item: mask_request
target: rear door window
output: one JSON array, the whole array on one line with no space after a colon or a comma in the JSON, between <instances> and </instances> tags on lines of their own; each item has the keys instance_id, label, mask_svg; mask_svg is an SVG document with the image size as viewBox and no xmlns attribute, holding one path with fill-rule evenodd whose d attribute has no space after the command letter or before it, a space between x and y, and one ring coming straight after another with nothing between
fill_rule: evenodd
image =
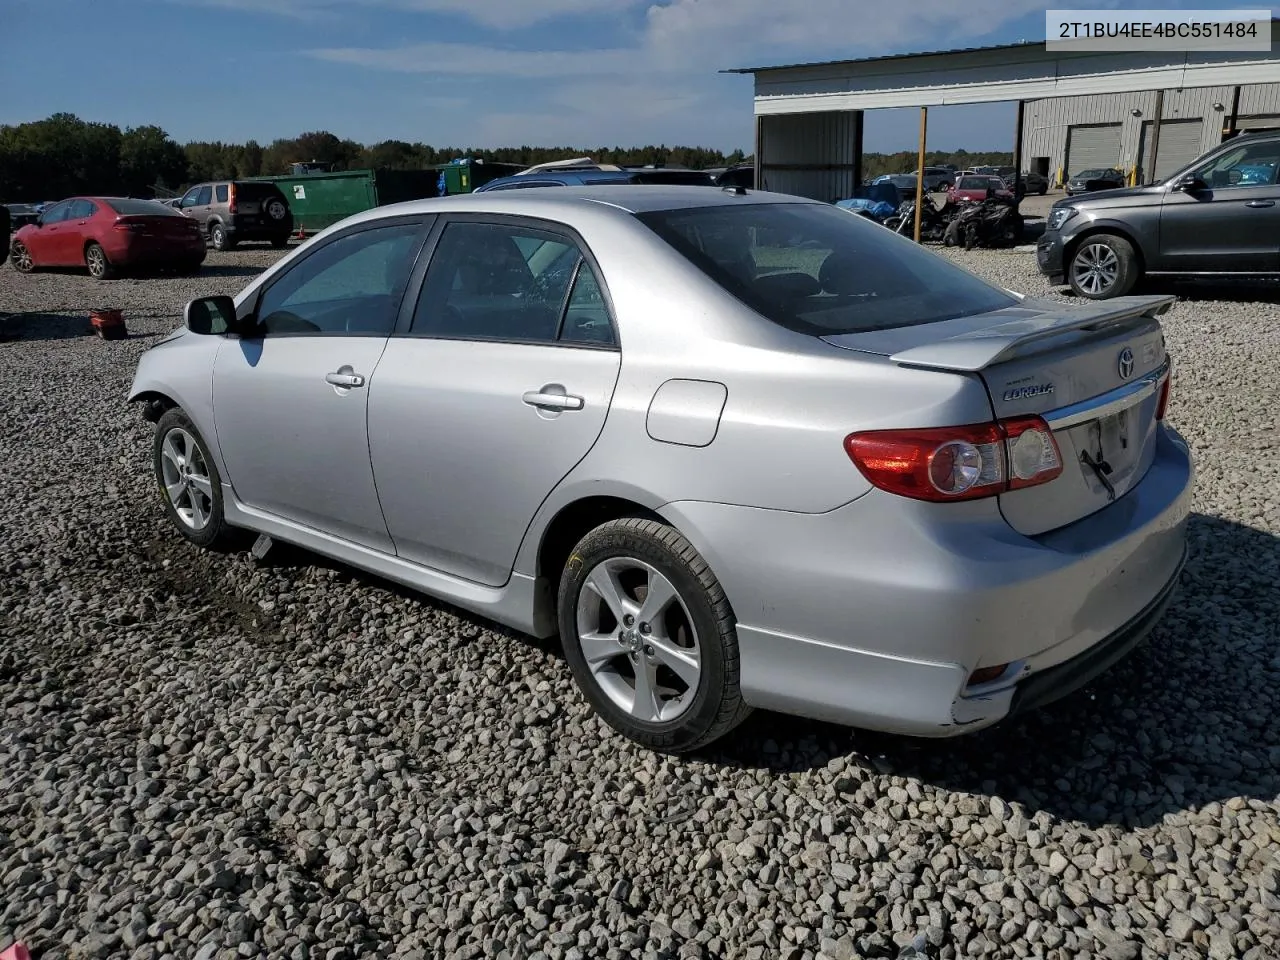
<instances>
[{"instance_id":1,"label":"rear door window","mask_svg":"<svg viewBox=\"0 0 1280 960\"><path fill-rule=\"evenodd\" d=\"M534 343L612 344L614 339L598 281L573 238L531 224L452 222L444 229L427 272L411 327L411 334L442 338Z\"/></svg>"},{"instance_id":2,"label":"rear door window","mask_svg":"<svg viewBox=\"0 0 1280 960\"><path fill-rule=\"evenodd\" d=\"M194 203L199 206L209 205L212 201L212 189L210 185L203 185L198 191Z\"/></svg>"},{"instance_id":3,"label":"rear door window","mask_svg":"<svg viewBox=\"0 0 1280 960\"><path fill-rule=\"evenodd\" d=\"M909 240L863 218L830 205L806 203L764 203L739 206L713 206L642 213L638 218L732 295L767 318L790 329L818 336L849 334L937 322L1001 309L1018 303L1012 296Z\"/></svg>"}]
</instances>

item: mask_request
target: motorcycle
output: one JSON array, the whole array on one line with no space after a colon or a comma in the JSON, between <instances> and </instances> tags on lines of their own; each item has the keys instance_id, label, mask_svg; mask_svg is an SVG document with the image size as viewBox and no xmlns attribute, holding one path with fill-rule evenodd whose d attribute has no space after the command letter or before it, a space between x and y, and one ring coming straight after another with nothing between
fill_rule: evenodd
<instances>
[{"instance_id":1,"label":"motorcycle","mask_svg":"<svg viewBox=\"0 0 1280 960\"><path fill-rule=\"evenodd\" d=\"M976 247L1004 247L1018 245L1023 235L1023 217L1018 211L1016 202L1008 199L989 195L984 201L967 203L951 220L943 235L943 243L947 246L963 246L966 250Z\"/></svg>"},{"instance_id":2,"label":"motorcycle","mask_svg":"<svg viewBox=\"0 0 1280 960\"><path fill-rule=\"evenodd\" d=\"M956 211L954 205L949 202L939 209L926 196L921 205L921 242L937 242L943 240L949 224ZM912 199L901 205L896 215L884 224L903 236L914 237L916 203Z\"/></svg>"}]
</instances>

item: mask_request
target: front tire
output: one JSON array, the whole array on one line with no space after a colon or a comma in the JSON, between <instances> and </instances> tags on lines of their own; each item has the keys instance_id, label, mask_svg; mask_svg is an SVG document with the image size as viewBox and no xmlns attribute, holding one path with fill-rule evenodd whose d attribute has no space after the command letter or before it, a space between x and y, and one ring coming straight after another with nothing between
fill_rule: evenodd
<instances>
[{"instance_id":1,"label":"front tire","mask_svg":"<svg viewBox=\"0 0 1280 960\"><path fill-rule=\"evenodd\" d=\"M1126 295L1133 289L1141 272L1133 246L1126 238L1110 234L1096 234L1083 240L1074 251L1067 268L1068 280L1072 290L1078 295L1093 300L1102 300Z\"/></svg>"},{"instance_id":2,"label":"front tire","mask_svg":"<svg viewBox=\"0 0 1280 960\"><path fill-rule=\"evenodd\" d=\"M94 280L109 280L115 276L115 271L107 257L104 249L98 243L89 243L85 250L85 262L88 273Z\"/></svg>"},{"instance_id":3,"label":"front tire","mask_svg":"<svg viewBox=\"0 0 1280 960\"><path fill-rule=\"evenodd\" d=\"M168 517L181 535L192 544L204 548L224 548L232 545L236 531L225 522L221 480L206 443L190 419L181 408L174 407L163 414L157 424L153 444L153 468Z\"/></svg>"},{"instance_id":4,"label":"front tire","mask_svg":"<svg viewBox=\"0 0 1280 960\"><path fill-rule=\"evenodd\" d=\"M596 527L575 546L563 571L558 598L559 627L567 659L576 681L595 710L617 731L648 748L670 753L689 753L725 735L749 715L751 709L742 701L735 617L720 585L696 549L673 528L652 519L624 518Z\"/></svg>"},{"instance_id":5,"label":"front tire","mask_svg":"<svg viewBox=\"0 0 1280 960\"><path fill-rule=\"evenodd\" d=\"M229 251L234 245L234 241L232 241L225 228L221 223L213 223L209 229L210 241L213 248L218 251Z\"/></svg>"}]
</instances>

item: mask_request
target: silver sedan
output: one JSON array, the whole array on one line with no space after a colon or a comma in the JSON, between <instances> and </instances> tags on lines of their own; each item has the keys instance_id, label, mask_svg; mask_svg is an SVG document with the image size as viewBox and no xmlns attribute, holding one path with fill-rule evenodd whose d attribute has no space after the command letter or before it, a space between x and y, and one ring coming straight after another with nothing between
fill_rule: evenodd
<instances>
[{"instance_id":1,"label":"silver sedan","mask_svg":"<svg viewBox=\"0 0 1280 960\"><path fill-rule=\"evenodd\" d=\"M1161 616L1182 569L1193 472L1186 445L1164 421L1171 371L1158 318L1173 298L1138 297L1068 308L995 288L920 246L827 204L763 192L697 187L602 186L474 194L377 208L335 225L286 256L237 295L192 301L183 327L142 355L130 395L156 424L153 468L176 531L200 547L232 542L246 531L298 544L537 636L561 635L569 666L589 702L618 731L658 750L687 752L724 735L757 707L916 736L943 737L979 729L1076 689L1138 644Z\"/></svg>"}]
</instances>

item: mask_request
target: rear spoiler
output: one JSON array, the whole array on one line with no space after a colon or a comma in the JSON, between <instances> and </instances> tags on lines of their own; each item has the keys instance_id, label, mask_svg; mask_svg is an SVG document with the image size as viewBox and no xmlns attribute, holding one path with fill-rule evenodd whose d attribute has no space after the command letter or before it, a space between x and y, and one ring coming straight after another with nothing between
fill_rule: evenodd
<instances>
[{"instance_id":1,"label":"rear spoiler","mask_svg":"<svg viewBox=\"0 0 1280 960\"><path fill-rule=\"evenodd\" d=\"M1118 325L1143 316L1158 317L1168 312L1177 299L1174 295L1120 297L1109 301L1056 313L1050 312L1026 319L1014 320L907 349L890 356L891 361L902 366L966 372L976 372L1021 353L1035 342L1077 330L1095 331Z\"/></svg>"}]
</instances>

